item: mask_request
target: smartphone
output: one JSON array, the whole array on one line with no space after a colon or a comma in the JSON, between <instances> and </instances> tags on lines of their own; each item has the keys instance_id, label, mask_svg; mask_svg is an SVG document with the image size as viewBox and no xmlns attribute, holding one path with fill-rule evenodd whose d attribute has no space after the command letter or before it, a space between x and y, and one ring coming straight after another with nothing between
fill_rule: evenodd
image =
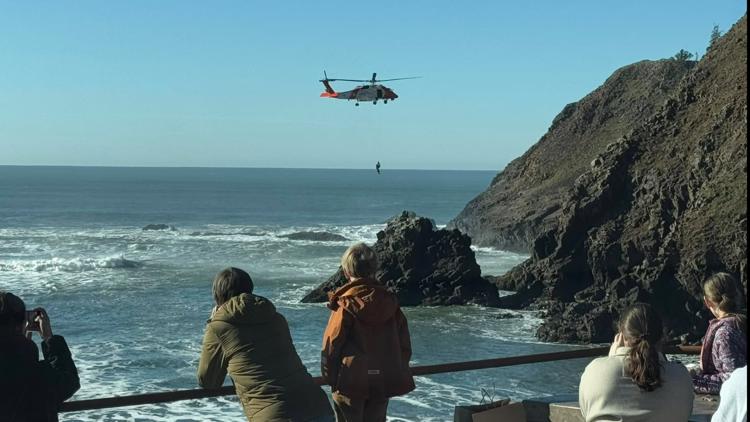
<instances>
[{"instance_id":1,"label":"smartphone","mask_svg":"<svg viewBox=\"0 0 750 422\"><path fill-rule=\"evenodd\" d=\"M40 330L39 322L35 320L39 316L39 312L35 310L26 311L26 331L35 331L39 332Z\"/></svg>"}]
</instances>

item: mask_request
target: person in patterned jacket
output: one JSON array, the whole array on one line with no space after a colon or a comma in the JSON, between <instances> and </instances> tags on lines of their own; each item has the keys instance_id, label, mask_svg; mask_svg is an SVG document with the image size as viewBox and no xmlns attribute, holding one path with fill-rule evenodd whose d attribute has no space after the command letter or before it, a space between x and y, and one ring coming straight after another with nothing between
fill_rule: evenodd
<instances>
[{"instance_id":1,"label":"person in patterned jacket","mask_svg":"<svg viewBox=\"0 0 750 422\"><path fill-rule=\"evenodd\" d=\"M740 312L742 301L742 296L739 291L737 281L732 275L725 273L717 273L709 278L704 284L704 302L715 317L711 320L703 341L700 359L700 371L692 375L695 393L719 395L722 383L728 379L734 370L747 365L747 316Z\"/></svg>"}]
</instances>

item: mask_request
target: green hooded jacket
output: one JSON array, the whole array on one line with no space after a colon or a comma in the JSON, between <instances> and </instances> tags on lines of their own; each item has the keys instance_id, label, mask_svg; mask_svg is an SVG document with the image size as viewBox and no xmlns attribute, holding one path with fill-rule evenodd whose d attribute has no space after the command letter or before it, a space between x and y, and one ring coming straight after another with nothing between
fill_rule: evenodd
<instances>
[{"instance_id":1,"label":"green hooded jacket","mask_svg":"<svg viewBox=\"0 0 750 422\"><path fill-rule=\"evenodd\" d=\"M199 384L205 388L220 388L228 372L232 379L248 420L255 422L304 422L322 416L333 414L326 394L314 381L299 357L293 344L287 322L270 301L262 297L250 294L242 294L232 298L221 306L207 324L197 376Z\"/></svg>"}]
</instances>

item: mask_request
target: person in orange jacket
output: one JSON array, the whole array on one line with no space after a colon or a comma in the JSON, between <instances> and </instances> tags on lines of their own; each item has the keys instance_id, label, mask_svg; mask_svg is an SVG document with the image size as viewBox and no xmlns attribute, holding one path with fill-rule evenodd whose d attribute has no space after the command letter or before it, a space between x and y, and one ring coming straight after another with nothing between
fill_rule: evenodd
<instances>
[{"instance_id":1,"label":"person in orange jacket","mask_svg":"<svg viewBox=\"0 0 750 422\"><path fill-rule=\"evenodd\" d=\"M337 422L385 422L389 398L406 394L414 390L415 386L409 365L411 354L411 344L407 321L394 294L388 291L375 277L379 262L374 251L362 242L350 247L342 257L341 266L348 283L329 296L328 308L332 311L324 336L321 365L323 377L332 388L334 405Z\"/></svg>"}]
</instances>

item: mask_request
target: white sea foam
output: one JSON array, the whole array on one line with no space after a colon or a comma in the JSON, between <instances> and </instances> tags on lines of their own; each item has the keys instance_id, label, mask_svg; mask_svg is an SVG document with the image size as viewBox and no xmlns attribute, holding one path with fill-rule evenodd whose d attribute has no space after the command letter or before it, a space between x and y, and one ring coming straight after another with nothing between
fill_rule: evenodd
<instances>
[{"instance_id":1,"label":"white sea foam","mask_svg":"<svg viewBox=\"0 0 750 422\"><path fill-rule=\"evenodd\" d=\"M79 370L82 386L72 400L80 400L118 395L129 395L141 393L171 390L175 388L165 387L161 379L145 379L136 375L133 369L140 368L150 371L164 369L168 366L177 368L175 376L190 379L194 379L198 356L200 352L198 344L190 338L161 344L155 332L152 338L136 344L114 340L85 345L71 344L71 350ZM62 421L109 421L132 420L175 422L176 421L212 421L241 420L243 415L240 405L233 396L201 400L185 401L166 404L82 412L64 413L60 415Z\"/></svg>"},{"instance_id":2,"label":"white sea foam","mask_svg":"<svg viewBox=\"0 0 750 422\"><path fill-rule=\"evenodd\" d=\"M178 226L178 231L141 231L140 227L0 229L0 285L32 297L34 302L46 305L45 298L51 292L60 292L71 297L90 292L118 299L111 299L135 308L161 309L166 301L171 309L154 332L144 327L149 321L132 322L117 315L106 315L120 335L86 335L79 332L69 338L81 374L83 387L75 399L81 399L195 387L194 373L200 351L200 330L203 316L197 308L210 308L210 278L213 270L230 264L247 268L257 281L255 288L268 293L296 330L297 349L312 372L317 364L320 338L316 326L324 327L327 311L321 304L300 304L298 300L336 271L341 253L353 242L374 243L383 224L370 225L259 226L253 225L222 225ZM536 343L533 333L540 322L535 313L519 312L520 318L496 319L491 316L498 311L475 307L415 308L406 310L414 339L425 333L421 340L415 340L415 364L428 364L497 356L497 346ZM476 403L482 398L477 385L492 386L492 374L478 373L469 379L448 375L417 379L418 391L393 400L391 422L441 422L452 419L452 406L461 403ZM233 397L60 415L64 421L125 420L166 421L204 421L243 420L241 407ZM483 272L496 275L525 259L523 255L487 248L474 248ZM322 231L342 235L347 241L320 242L291 240L278 236L303 231ZM504 379L507 383L500 392L514 397L534 395L534 389L523 385L517 377ZM177 339L167 340L170 324L198 320L196 328L183 331ZM63 334L77 323L71 315L58 320ZM129 296L137 291L148 292L161 285L168 287L151 296ZM442 351L448 339L461 339L450 352ZM196 272L207 278L205 282L187 282ZM62 311L66 305L61 298L53 307ZM183 288L192 288L190 296L183 298ZM77 336L95 340L77 342ZM195 303L205 299L205 306Z\"/></svg>"},{"instance_id":3,"label":"white sea foam","mask_svg":"<svg viewBox=\"0 0 750 422\"><path fill-rule=\"evenodd\" d=\"M512 268L528 259L528 255L511 252L489 247L482 247L472 246L472 250L474 250L476 259L482 270L483 275L492 275L497 276L502 275Z\"/></svg>"},{"instance_id":4,"label":"white sea foam","mask_svg":"<svg viewBox=\"0 0 750 422\"><path fill-rule=\"evenodd\" d=\"M6 262L0 262L0 271L21 272L79 272L94 271L104 269L130 269L143 267L144 263L137 261L128 259L122 256L116 256L98 259L96 258L73 258L69 259L56 257L51 259L26 261L20 260L13 260Z\"/></svg>"},{"instance_id":5,"label":"white sea foam","mask_svg":"<svg viewBox=\"0 0 750 422\"><path fill-rule=\"evenodd\" d=\"M146 232L145 236L152 240L163 239L177 239L192 242L207 240L214 241L246 243L281 244L292 243L305 246L328 245L345 245L356 242L364 242L373 243L376 239L376 233L383 228L383 225L356 225L348 226L336 225L290 226L283 227L273 226L233 225L219 225L215 224L197 227L190 227L173 232L169 231L164 232L160 231ZM293 234L303 232L323 232L341 236L347 240L322 241L308 240L295 240L284 237ZM141 234L141 238L145 237Z\"/></svg>"}]
</instances>

